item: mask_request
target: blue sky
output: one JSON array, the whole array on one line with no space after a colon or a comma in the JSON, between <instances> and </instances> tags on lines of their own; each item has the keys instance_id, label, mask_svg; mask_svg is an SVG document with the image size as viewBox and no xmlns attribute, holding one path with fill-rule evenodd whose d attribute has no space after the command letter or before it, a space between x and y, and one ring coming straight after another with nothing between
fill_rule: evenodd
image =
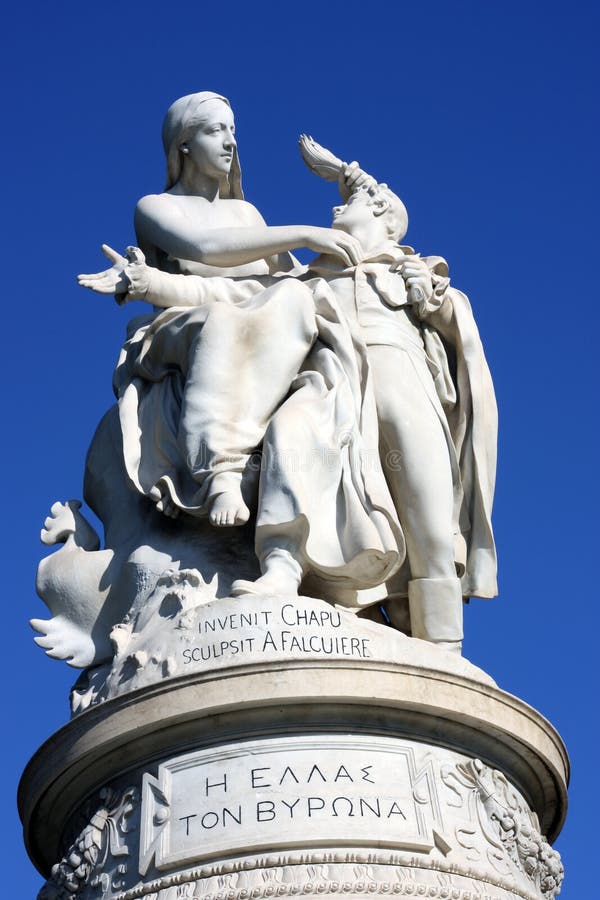
<instances>
[{"instance_id":1,"label":"blue sky","mask_svg":"<svg viewBox=\"0 0 600 900\"><path fill-rule=\"evenodd\" d=\"M597 695L598 426L597 171L598 13L586 2L428 2L230 3L65 3L23 2L5 15L2 99L5 251L3 272L4 366L4 621L3 683L7 714L2 745L5 811L2 820L6 896L33 897L41 881L23 851L13 799L20 771L40 743L68 719L67 693L76 673L36 649L27 621L46 613L33 588L42 522L53 500L80 496L85 451L99 418L112 401L110 376L131 310L78 288L74 275L102 268L101 242L121 248L133 241L132 210L139 196L163 189L160 124L167 106L181 94L209 88L229 96L235 111L246 195L272 224L327 224L336 191L304 169L296 148L297 135L305 130L345 159L354 159L403 196L411 221L407 240L421 252L440 254L449 260L452 280L470 296L493 371L500 409L500 450L495 522L500 561L500 599L473 602L467 611L465 655L491 673L500 686L534 705L558 727L572 756L573 770L570 817L557 843L567 870L563 899L591 897L596 877L588 855L598 810L598 768L591 744L598 706Z\"/></svg>"}]
</instances>

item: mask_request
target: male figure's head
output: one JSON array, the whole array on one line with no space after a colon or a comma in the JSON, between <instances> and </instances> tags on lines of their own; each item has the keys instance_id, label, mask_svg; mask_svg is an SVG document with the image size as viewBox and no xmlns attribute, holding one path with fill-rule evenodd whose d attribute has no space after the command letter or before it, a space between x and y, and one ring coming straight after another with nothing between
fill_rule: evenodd
<instances>
[{"instance_id":1,"label":"male figure's head","mask_svg":"<svg viewBox=\"0 0 600 900\"><path fill-rule=\"evenodd\" d=\"M384 184L376 184L372 186L364 186L353 192L345 205L334 207L332 227L350 233L361 242L366 251L387 240L399 242L404 238L408 227L408 216L404 203Z\"/></svg>"}]
</instances>

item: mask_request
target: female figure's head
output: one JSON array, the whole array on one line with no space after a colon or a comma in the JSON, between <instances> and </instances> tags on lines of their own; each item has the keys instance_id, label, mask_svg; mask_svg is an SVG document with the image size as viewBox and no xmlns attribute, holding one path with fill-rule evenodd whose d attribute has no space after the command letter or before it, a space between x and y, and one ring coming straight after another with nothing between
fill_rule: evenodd
<instances>
[{"instance_id":1,"label":"female figure's head","mask_svg":"<svg viewBox=\"0 0 600 900\"><path fill-rule=\"evenodd\" d=\"M205 91L182 97L172 104L165 117L162 134L167 162L167 181L165 190L170 190L180 179L184 170L186 155L198 171L219 181L219 197L224 198L244 199L241 184L241 173L235 140L233 114L228 99L213 92Z\"/></svg>"}]
</instances>

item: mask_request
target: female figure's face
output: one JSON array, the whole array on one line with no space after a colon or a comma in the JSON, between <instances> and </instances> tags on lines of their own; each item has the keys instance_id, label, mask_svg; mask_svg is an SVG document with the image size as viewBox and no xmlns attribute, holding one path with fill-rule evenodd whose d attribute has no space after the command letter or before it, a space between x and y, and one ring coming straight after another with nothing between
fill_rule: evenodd
<instances>
[{"instance_id":1,"label":"female figure's face","mask_svg":"<svg viewBox=\"0 0 600 900\"><path fill-rule=\"evenodd\" d=\"M235 126L232 110L227 104L217 99L209 100L202 104L202 118L190 137L181 147L183 151L198 170L209 177L220 179L229 174L236 145L234 134Z\"/></svg>"}]
</instances>

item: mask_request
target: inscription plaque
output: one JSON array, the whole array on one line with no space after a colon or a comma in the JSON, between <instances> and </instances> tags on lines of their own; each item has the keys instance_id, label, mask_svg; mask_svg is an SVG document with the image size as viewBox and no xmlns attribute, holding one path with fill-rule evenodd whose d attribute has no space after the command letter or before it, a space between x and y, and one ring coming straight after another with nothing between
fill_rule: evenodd
<instances>
[{"instance_id":1,"label":"inscription plaque","mask_svg":"<svg viewBox=\"0 0 600 900\"><path fill-rule=\"evenodd\" d=\"M243 602L222 600L218 609L212 603L195 611L194 638L189 636L187 645L180 649L182 670L229 664L243 664L256 659L293 658L305 657L370 659L373 655L373 629L368 628L365 634L356 630L354 616L334 609L321 602L308 599L300 606L291 602L277 603L266 609L263 601L252 597L244 597ZM378 636L379 629L375 629L375 636L386 638L385 632Z\"/></svg>"},{"instance_id":2,"label":"inscription plaque","mask_svg":"<svg viewBox=\"0 0 600 900\"><path fill-rule=\"evenodd\" d=\"M418 762L414 746L394 739L320 735L274 738L226 745L217 750L207 749L174 758L160 765L157 778L146 773L143 786L140 873L145 874L152 862L159 870L219 855L308 846L357 846L388 847L425 852L432 850L442 826L432 758Z\"/></svg>"}]
</instances>

